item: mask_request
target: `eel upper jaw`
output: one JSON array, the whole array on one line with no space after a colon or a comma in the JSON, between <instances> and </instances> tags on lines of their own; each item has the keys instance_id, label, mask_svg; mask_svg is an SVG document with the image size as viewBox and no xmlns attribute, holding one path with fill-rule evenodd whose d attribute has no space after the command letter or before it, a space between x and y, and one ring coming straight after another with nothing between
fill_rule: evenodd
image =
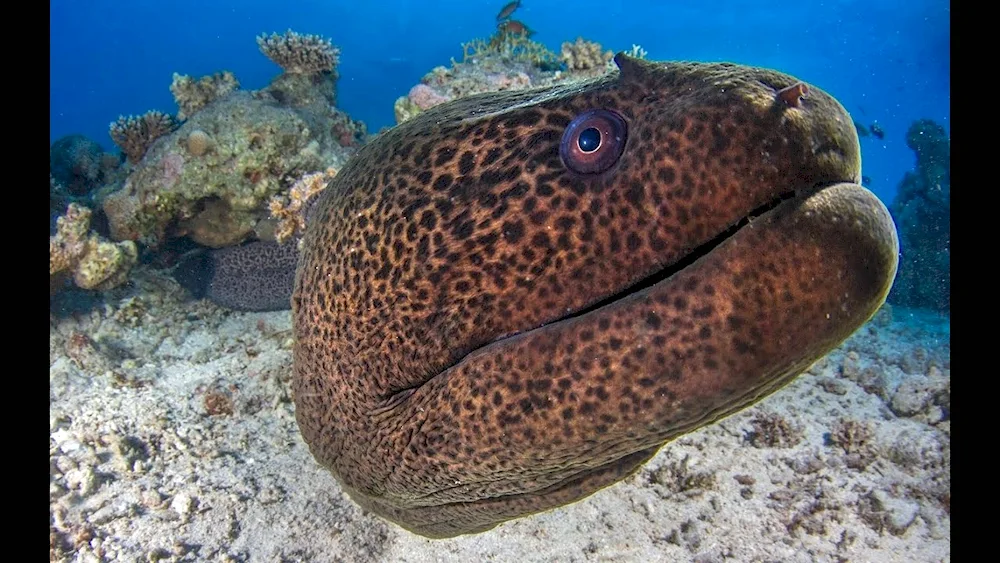
<instances>
[{"instance_id":1,"label":"eel upper jaw","mask_svg":"<svg viewBox=\"0 0 1000 563\"><path fill-rule=\"evenodd\" d=\"M676 260L645 276L619 291L596 300L579 309L530 329L500 336L486 345L490 345L515 336L525 336L536 330L567 320L582 317L602 308L610 306L617 302L666 280L693 264L701 258L707 255L757 218L764 215L786 201L805 198L820 191L826 187L840 183L853 184L856 180L844 180L827 182L820 184L792 189L782 193L766 203L751 210L738 220L706 242L698 246Z\"/></svg>"}]
</instances>

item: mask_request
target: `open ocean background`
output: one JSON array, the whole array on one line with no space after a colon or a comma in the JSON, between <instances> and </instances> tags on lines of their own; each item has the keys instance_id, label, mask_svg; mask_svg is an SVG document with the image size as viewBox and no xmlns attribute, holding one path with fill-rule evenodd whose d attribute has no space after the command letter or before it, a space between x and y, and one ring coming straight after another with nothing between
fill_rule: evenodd
<instances>
[{"instance_id":1,"label":"open ocean background","mask_svg":"<svg viewBox=\"0 0 1000 563\"><path fill-rule=\"evenodd\" d=\"M393 124L393 103L434 67L462 57L461 43L495 32L495 16L505 1L437 1L387 0L375 1L299 0L276 2L213 0L131 1L93 0L87 1L51 0L50 141L75 132L96 140L107 150L114 150L107 126L120 115L141 114L154 108L172 114L177 109L168 87L174 72L197 77L224 70L233 71L245 90L261 88L281 70L257 50L256 35L289 30L328 37L342 49L337 105L374 132ZM558 53L561 43L581 36L618 52L639 43L653 60L729 61L776 68L826 90L839 99L858 122L867 126L876 121L885 132L885 138L862 137L864 172L871 180L869 188L889 204L904 173L914 167L914 153L905 144L906 129L915 119L928 118L950 128L950 2L939 0L846 0L781 4L728 0L714 2L589 0L561 1L525 0L515 16L538 33L532 37Z\"/></svg>"}]
</instances>

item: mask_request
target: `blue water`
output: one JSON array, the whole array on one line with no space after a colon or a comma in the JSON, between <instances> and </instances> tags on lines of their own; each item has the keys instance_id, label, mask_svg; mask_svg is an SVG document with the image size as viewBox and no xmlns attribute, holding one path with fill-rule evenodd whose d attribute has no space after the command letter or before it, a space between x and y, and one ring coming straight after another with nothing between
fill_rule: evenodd
<instances>
[{"instance_id":1,"label":"blue water","mask_svg":"<svg viewBox=\"0 0 1000 563\"><path fill-rule=\"evenodd\" d=\"M493 33L496 13L506 1L384 0L378 2L301 0L280 3L249 0L91 1L51 0L51 46L50 141L71 133L82 133L112 151L107 125L121 114L140 114L153 108L173 114L177 108L168 89L174 71L196 77L224 70L233 70L245 90L264 87L281 70L257 50L256 35L292 30L326 36L342 49L338 105L374 131L393 124L393 102L436 65L448 65L451 57L461 58L460 43ZM708 3L653 0L524 1L516 16L538 32L534 38L558 53L560 43L582 36L617 51L639 44L649 52L649 59L722 60L772 67L796 76L835 95L862 124L877 121L886 131L885 139L862 138L864 174L872 179L869 187L889 203L903 174L914 166L914 155L904 142L909 123L924 116L950 128L950 4L943 0L849 0L782 4L727 0Z\"/></svg>"}]
</instances>

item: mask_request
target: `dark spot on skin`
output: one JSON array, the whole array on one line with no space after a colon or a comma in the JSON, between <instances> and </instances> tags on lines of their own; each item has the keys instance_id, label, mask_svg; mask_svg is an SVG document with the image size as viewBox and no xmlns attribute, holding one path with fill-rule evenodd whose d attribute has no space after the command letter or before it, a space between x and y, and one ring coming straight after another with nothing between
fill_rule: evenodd
<instances>
[{"instance_id":1,"label":"dark spot on skin","mask_svg":"<svg viewBox=\"0 0 1000 563\"><path fill-rule=\"evenodd\" d=\"M510 222L504 222L502 231L504 236L512 245L518 243L524 235L524 224L520 221L512 221Z\"/></svg>"},{"instance_id":2,"label":"dark spot on skin","mask_svg":"<svg viewBox=\"0 0 1000 563\"><path fill-rule=\"evenodd\" d=\"M436 167L440 167L451 161L454 157L457 151L454 147L444 147L439 150L434 164Z\"/></svg>"},{"instance_id":3,"label":"dark spot on skin","mask_svg":"<svg viewBox=\"0 0 1000 563\"><path fill-rule=\"evenodd\" d=\"M459 174L464 176L470 174L475 167L474 157L471 152L464 152L461 156L459 162Z\"/></svg>"},{"instance_id":4,"label":"dark spot on skin","mask_svg":"<svg viewBox=\"0 0 1000 563\"><path fill-rule=\"evenodd\" d=\"M650 328L657 329L661 326L661 321L659 317L656 313L650 311L646 313L646 323Z\"/></svg>"},{"instance_id":5,"label":"dark spot on skin","mask_svg":"<svg viewBox=\"0 0 1000 563\"><path fill-rule=\"evenodd\" d=\"M443 174L438 176L433 185L433 189L437 191L445 191L449 190L453 182L453 177L449 174Z\"/></svg>"}]
</instances>

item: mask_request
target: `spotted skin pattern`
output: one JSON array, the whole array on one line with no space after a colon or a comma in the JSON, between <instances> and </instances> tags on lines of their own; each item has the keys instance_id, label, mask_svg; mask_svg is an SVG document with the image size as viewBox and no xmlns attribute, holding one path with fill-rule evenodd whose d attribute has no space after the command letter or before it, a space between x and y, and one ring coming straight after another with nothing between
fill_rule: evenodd
<instances>
[{"instance_id":1,"label":"spotted skin pattern","mask_svg":"<svg viewBox=\"0 0 1000 563\"><path fill-rule=\"evenodd\" d=\"M898 244L888 211L860 185L860 153L852 121L837 101L815 88L794 106L775 95L797 81L772 71L728 64L652 63L618 55L619 71L589 82L540 90L482 95L439 106L385 133L358 153L323 192L307 230L293 293L295 403L298 424L313 453L360 505L416 533L439 538L488 530L501 522L573 502L628 476L668 441L739 410L780 388L868 320L884 300L895 273ZM621 114L628 127L625 151L611 169L589 176L574 173L560 160L559 141L572 118L597 107Z\"/></svg>"}]
</instances>

